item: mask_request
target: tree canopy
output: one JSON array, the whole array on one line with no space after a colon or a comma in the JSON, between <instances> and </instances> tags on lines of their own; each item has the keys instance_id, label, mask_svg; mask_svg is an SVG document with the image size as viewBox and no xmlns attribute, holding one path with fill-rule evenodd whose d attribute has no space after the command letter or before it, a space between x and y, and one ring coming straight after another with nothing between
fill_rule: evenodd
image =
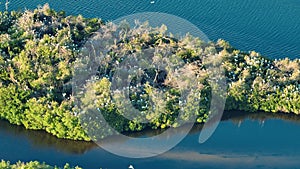
<instances>
[{"instance_id":1,"label":"tree canopy","mask_svg":"<svg viewBox=\"0 0 300 169\"><path fill-rule=\"evenodd\" d=\"M156 69L144 70L142 77L143 81L142 86L132 87L130 91L130 99L134 107L147 114L146 118L150 120L149 124L139 123L137 119L130 120L123 117L124 113L116 105L112 100L110 94L113 74L117 66L127 54L137 53L143 49L158 49L163 53L166 49L171 53L182 59L185 65L185 73L195 75L199 91L199 103L197 111L185 111L184 118L188 123L194 114L198 123L204 122L208 119L212 87L208 83L209 74L203 61L203 57L217 56L222 60L221 66L225 71L228 92L226 100L226 110L240 110L253 112L260 111L271 112L300 113L300 59L291 60L287 58L278 60L269 59L253 51L249 52L243 52L231 46L228 42L221 40L214 42L205 43L198 38L187 35L181 39L176 39L165 32L165 27L157 28L152 28L148 25L139 25L141 26L131 30L122 41L117 41L106 55L106 61L99 64L97 79L88 85L95 90L96 106L111 125L119 132L130 131L139 131L147 127L154 128L179 127L175 120L180 109L178 83L178 79L175 74ZM33 11L15 12L0 12L0 118L7 120L13 124L22 125L29 129L44 130L60 138L91 141L91 137L87 135L82 126L72 93L72 79L74 75L74 64L80 56L81 49L89 37L96 31L110 29L110 24L97 18L89 19L80 16L68 16L62 11L57 13L46 5ZM147 106L151 96L156 90L162 90L167 99L162 101L166 106L165 112L158 112L151 109ZM93 127L101 129L101 124L95 122ZM103 137L113 134L110 130ZM130 86L136 86L134 79Z\"/></svg>"}]
</instances>

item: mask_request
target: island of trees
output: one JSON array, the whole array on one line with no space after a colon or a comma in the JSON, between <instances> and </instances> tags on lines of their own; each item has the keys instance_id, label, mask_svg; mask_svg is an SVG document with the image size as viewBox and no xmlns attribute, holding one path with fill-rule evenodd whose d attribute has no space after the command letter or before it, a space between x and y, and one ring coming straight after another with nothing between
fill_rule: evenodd
<instances>
[{"instance_id":1,"label":"island of trees","mask_svg":"<svg viewBox=\"0 0 300 169\"><path fill-rule=\"evenodd\" d=\"M63 12L56 12L46 5L32 11L28 10L21 12L14 11L10 12L5 11L0 13L0 118L8 121L12 124L21 125L28 129L43 130L60 138L78 140L90 141L91 139L83 129L77 113L72 92L72 78L74 74L74 65L79 56L80 51L88 38L92 36L95 31L108 28L108 23L96 18L88 19L81 16L68 16ZM111 85L111 74L124 55L118 55L118 52L129 53L138 52L142 49L155 48L168 48L175 55L180 57L189 68L189 73L198 75L197 79L201 93L198 110L190 113L197 116L196 122L203 123L208 119L211 93L211 88L208 82L208 76L205 64L201 62L203 56L217 56L221 58L227 82L226 110L238 110L250 112L257 112L261 111L273 113L278 112L300 114L300 59L272 59L264 57L255 51L244 52L234 48L227 42L222 40L206 43L195 37L188 35L181 39L177 39L166 33L164 27L158 28L143 25L127 35L126 40L117 42L115 47L107 54L107 62L100 64L97 81L90 86L96 91L97 97L96 106L100 109L107 121L120 132L133 131L140 131L146 128L156 128L178 127L175 121L179 111L178 100L180 95L176 87L166 77L173 76L169 74L162 75L159 82L155 77L156 70L150 70L146 71L145 85L163 88L168 97L166 111L146 124L124 118L122 113L112 101L109 94ZM149 95L147 88L139 88L129 96L136 108L147 113L146 103ZM9 165L3 161L0 165ZM108 132L103 137L113 134Z\"/></svg>"}]
</instances>

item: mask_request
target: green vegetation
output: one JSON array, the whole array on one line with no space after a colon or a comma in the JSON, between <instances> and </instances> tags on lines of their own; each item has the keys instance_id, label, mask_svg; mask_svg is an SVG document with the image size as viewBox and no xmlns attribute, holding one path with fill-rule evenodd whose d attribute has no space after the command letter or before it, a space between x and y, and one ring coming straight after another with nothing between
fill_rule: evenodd
<instances>
[{"instance_id":1,"label":"green vegetation","mask_svg":"<svg viewBox=\"0 0 300 169\"><path fill-rule=\"evenodd\" d=\"M208 118L209 112L211 89L208 82L209 78L205 63L202 62L203 57L218 56L222 61L222 66L225 70L228 86L228 92L226 106L226 110L241 110L250 112L261 111L269 112L300 113L300 59L291 60L287 59L279 60L268 59L255 52L242 52L234 48L223 39L215 43L206 43L197 38L188 35L182 39L178 39L166 34L164 25L160 28L152 28L146 25L141 25L133 31L128 31L125 38L115 44L107 55L107 61L99 65L98 80L88 86L96 91L96 105L108 122L120 132L131 131L140 131L147 127L154 128L179 127L175 120L178 115L180 94L176 81L176 76L169 73L165 74L159 70L147 70L144 74L144 86L132 88L130 98L134 107L147 114L151 122L147 124L140 123L136 120L129 120L123 117L124 113L112 101L109 94L111 86L111 77L117 66L124 58L125 54L137 53L143 49L159 49L162 53L167 50L174 55L178 56L184 60L186 66L185 73L196 75L199 91L199 107L197 111L186 111L183 118L188 122L193 120L193 115L197 116L197 122L202 123ZM17 12L0 12L0 118L7 120L13 124L22 125L29 129L44 130L60 138L79 140L91 140L84 131L81 125L78 111L74 105L75 98L72 94L72 86L71 81L74 74L73 68L81 48L92 34L99 29L106 30L110 28L108 23L104 23L98 19L87 19L80 16L66 16L64 12L55 12L46 5L33 11ZM166 112L156 112L147 108L147 103L155 89L163 90L168 99L163 101L166 105ZM94 128L106 130L95 122ZM100 138L113 134L110 130ZM136 86L134 80L131 85Z\"/></svg>"},{"instance_id":2,"label":"green vegetation","mask_svg":"<svg viewBox=\"0 0 300 169\"><path fill-rule=\"evenodd\" d=\"M27 163L21 162L20 161L14 164L12 164L8 161L6 161L2 160L0 163L0 169L38 169L36 168L45 169L62 169L60 168L55 166L53 167L44 163L42 163L35 161L31 161ZM71 167L69 166L71 165L67 164L62 168L65 169L80 169L82 168L75 166L77 167Z\"/></svg>"},{"instance_id":3,"label":"green vegetation","mask_svg":"<svg viewBox=\"0 0 300 169\"><path fill-rule=\"evenodd\" d=\"M71 84L69 83L72 77L71 68L79 49L82 45L85 39L89 37L91 33L100 28L102 21L98 19L85 19L81 16L65 16L64 12L55 12L46 5L44 7L31 11L26 11L22 13L16 12L6 12L0 13L0 118L8 120L11 124L24 125L27 129L44 130L60 138L65 138L79 140L90 140L81 128L78 118L72 114Z\"/></svg>"}]
</instances>

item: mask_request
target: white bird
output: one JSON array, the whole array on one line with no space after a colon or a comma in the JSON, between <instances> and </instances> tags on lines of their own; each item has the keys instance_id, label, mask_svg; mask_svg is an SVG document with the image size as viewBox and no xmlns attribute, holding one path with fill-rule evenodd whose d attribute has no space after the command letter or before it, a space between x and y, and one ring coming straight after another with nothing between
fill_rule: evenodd
<instances>
[{"instance_id":1,"label":"white bird","mask_svg":"<svg viewBox=\"0 0 300 169\"><path fill-rule=\"evenodd\" d=\"M128 169L134 169L133 165L129 165Z\"/></svg>"},{"instance_id":2,"label":"white bird","mask_svg":"<svg viewBox=\"0 0 300 169\"><path fill-rule=\"evenodd\" d=\"M150 1L151 4L154 4L156 2L154 1Z\"/></svg>"}]
</instances>

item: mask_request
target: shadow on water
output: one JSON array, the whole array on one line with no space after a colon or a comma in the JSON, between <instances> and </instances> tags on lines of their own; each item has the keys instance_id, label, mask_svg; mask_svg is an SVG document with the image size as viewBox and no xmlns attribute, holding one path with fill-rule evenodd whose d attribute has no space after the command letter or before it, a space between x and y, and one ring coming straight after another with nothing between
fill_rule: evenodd
<instances>
[{"instance_id":1,"label":"shadow on water","mask_svg":"<svg viewBox=\"0 0 300 169\"><path fill-rule=\"evenodd\" d=\"M6 121L2 120L0 122L0 133L1 133L7 136L9 135L17 137L25 137L33 146L37 148L50 147L54 148L69 154L83 154L88 151L98 147L94 142L75 141L62 139L58 139L58 138L47 133L43 131L39 131L27 130L24 127L10 124ZM262 123L266 120L271 119L279 119L284 120L295 123L300 124L300 116L292 114L274 113L267 113L263 112L257 113L249 113L236 111L234 112L226 112L223 114L222 121L231 121L235 124L240 125L243 121L248 119L258 121ZM128 136L133 137L150 137L158 135L166 130L161 129L156 130L146 129L146 130L139 132L124 133ZM199 133L204 125L202 124L195 124L189 134ZM182 132L184 127L185 126L174 129L172 133L177 134ZM116 141L113 136L107 139L109 140ZM117 140L122 142L126 140L124 140Z\"/></svg>"},{"instance_id":2,"label":"shadow on water","mask_svg":"<svg viewBox=\"0 0 300 169\"><path fill-rule=\"evenodd\" d=\"M88 151L98 146L96 144L92 142L76 141L61 139L59 139L56 137L43 131L39 131L27 130L24 127L10 124L9 122L2 120L0 122L0 133L6 136L13 136L26 138L31 144L32 145L37 148L50 147L57 149L66 153L75 154L83 154Z\"/></svg>"},{"instance_id":3,"label":"shadow on water","mask_svg":"<svg viewBox=\"0 0 300 169\"><path fill-rule=\"evenodd\" d=\"M258 121L261 123L269 119L276 119L288 121L296 124L300 124L300 115L281 113L274 113L260 112L252 113L240 111L230 111L224 112L224 113L222 117L222 121L230 121L238 125L242 123L246 120L253 120ZM125 135L132 137L149 137L158 135L165 131L167 129L159 129L155 130L147 129L146 130L138 132L130 133L125 133ZM203 124L195 124L191 130L190 134L200 133L203 127ZM172 133L181 133L181 130L182 132L184 127L185 126L174 129Z\"/></svg>"},{"instance_id":4,"label":"shadow on water","mask_svg":"<svg viewBox=\"0 0 300 169\"><path fill-rule=\"evenodd\" d=\"M272 113L262 112L252 113L237 111L234 111L230 112L226 112L223 114L222 121L226 121L228 120L233 122L234 123L241 123L247 119L259 121L262 123L266 120L271 119L276 119L283 120L291 122L298 124L300 124L300 116L295 114L277 113Z\"/></svg>"}]
</instances>

